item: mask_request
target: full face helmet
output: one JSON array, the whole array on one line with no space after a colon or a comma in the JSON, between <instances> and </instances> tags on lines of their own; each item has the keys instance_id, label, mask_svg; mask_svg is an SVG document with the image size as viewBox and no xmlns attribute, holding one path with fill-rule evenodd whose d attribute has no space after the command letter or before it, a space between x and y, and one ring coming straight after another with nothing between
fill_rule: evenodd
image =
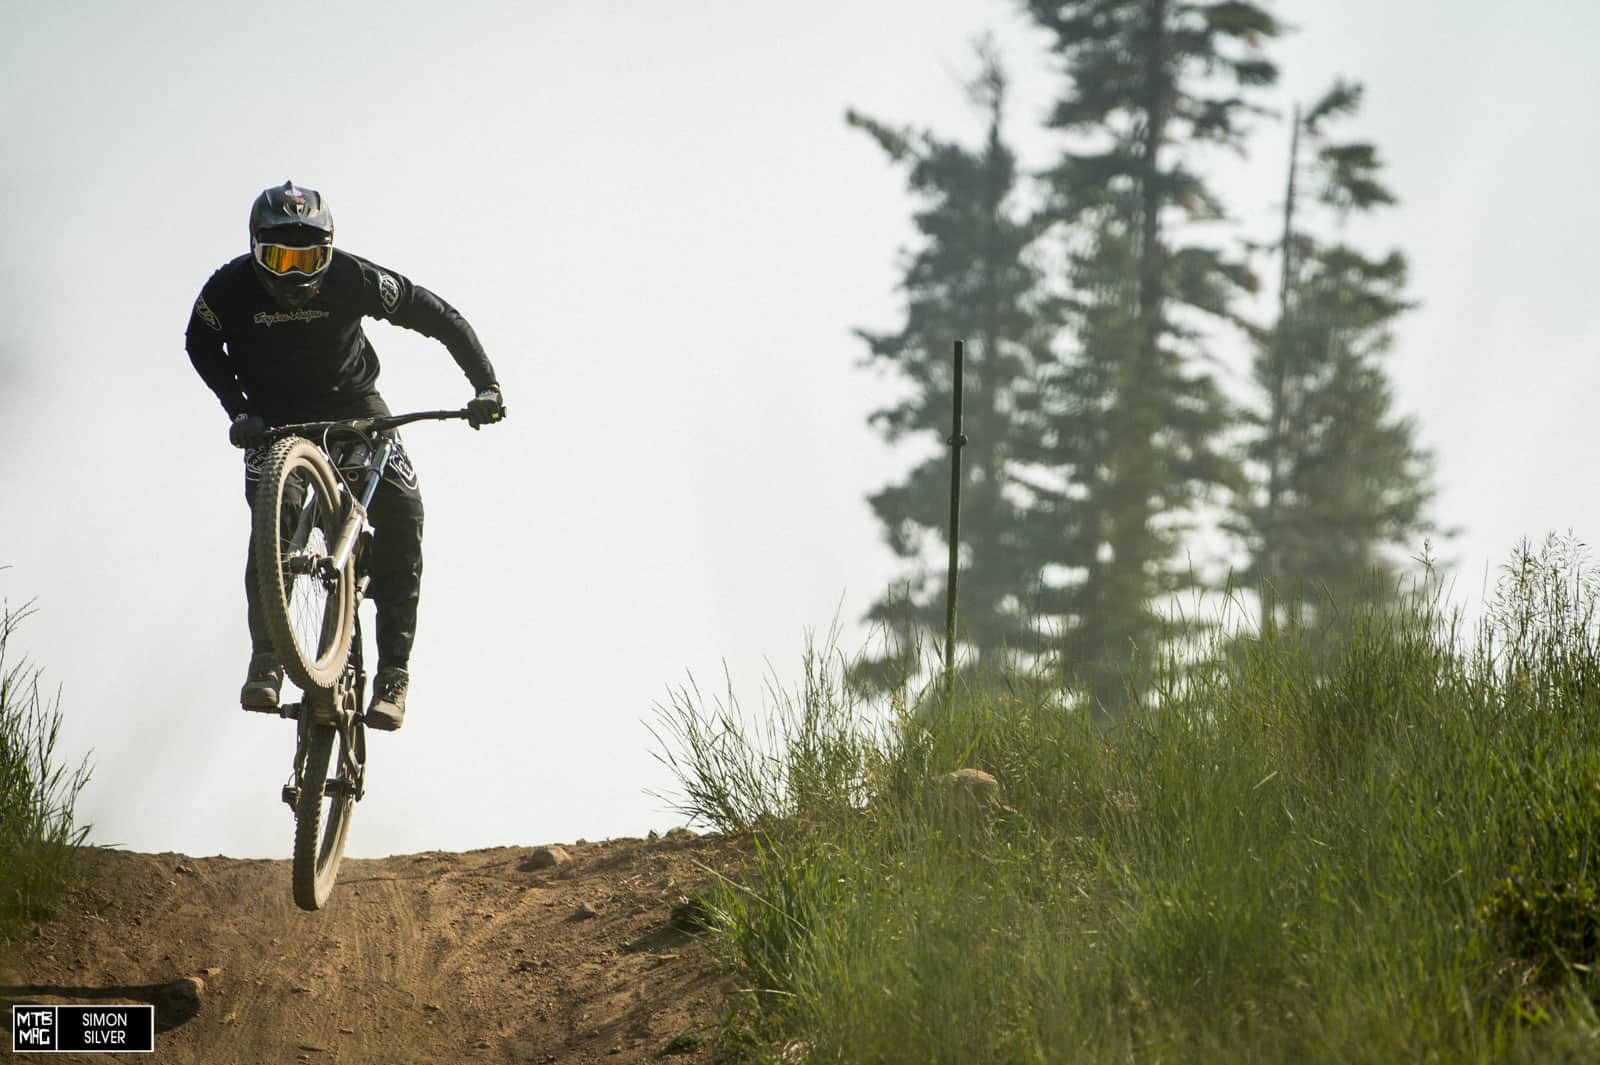
<instances>
[{"instance_id":1,"label":"full face helmet","mask_svg":"<svg viewBox=\"0 0 1600 1065\"><path fill-rule=\"evenodd\" d=\"M256 274L265 288L281 306L291 309L303 306L316 295L331 263L333 251L333 220L325 201L318 191L298 187L287 180L282 186L265 189L255 200L251 210L249 225L252 257Z\"/></svg>"}]
</instances>

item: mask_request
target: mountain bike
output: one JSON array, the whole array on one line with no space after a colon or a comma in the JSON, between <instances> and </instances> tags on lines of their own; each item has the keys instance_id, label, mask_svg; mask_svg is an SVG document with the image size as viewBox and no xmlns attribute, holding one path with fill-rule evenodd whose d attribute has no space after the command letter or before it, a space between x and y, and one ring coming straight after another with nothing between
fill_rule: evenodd
<instances>
[{"instance_id":1,"label":"mountain bike","mask_svg":"<svg viewBox=\"0 0 1600 1065\"><path fill-rule=\"evenodd\" d=\"M274 649L286 674L303 692L302 701L278 706L278 715L298 721L292 779L282 787L281 798L294 811L293 893L296 904L309 911L324 906L336 880L355 804L365 793L366 745L364 716L365 679L358 611L369 581L365 563L371 534L366 512L393 454L395 428L415 421L469 419L466 409L277 426L269 431L261 475L252 502L252 544L259 597Z\"/></svg>"}]
</instances>

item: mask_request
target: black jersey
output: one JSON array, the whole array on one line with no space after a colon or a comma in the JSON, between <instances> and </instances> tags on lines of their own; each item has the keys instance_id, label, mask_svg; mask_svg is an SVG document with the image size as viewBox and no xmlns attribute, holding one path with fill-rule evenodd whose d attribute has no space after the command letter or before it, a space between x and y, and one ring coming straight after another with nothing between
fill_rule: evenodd
<instances>
[{"instance_id":1,"label":"black jersey","mask_svg":"<svg viewBox=\"0 0 1600 1065\"><path fill-rule=\"evenodd\" d=\"M316 298L291 311L278 305L257 279L251 257L243 255L218 269L203 287L187 326L186 345L191 361L232 418L249 412L273 424L389 413L375 386L379 371L378 358L361 325L364 317L380 318L442 342L478 391L495 384L495 373L474 331L459 313L436 295L395 272L337 249Z\"/></svg>"}]
</instances>

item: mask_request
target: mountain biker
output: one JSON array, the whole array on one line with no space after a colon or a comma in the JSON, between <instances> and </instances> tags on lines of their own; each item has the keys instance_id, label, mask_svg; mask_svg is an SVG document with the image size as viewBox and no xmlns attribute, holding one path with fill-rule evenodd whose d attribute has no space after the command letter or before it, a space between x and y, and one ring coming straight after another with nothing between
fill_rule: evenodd
<instances>
[{"instance_id":1,"label":"mountain biker","mask_svg":"<svg viewBox=\"0 0 1600 1065\"><path fill-rule=\"evenodd\" d=\"M287 183L263 191L253 202L249 218L250 252L225 264L204 284L187 324L186 347L193 365L232 419L228 440L245 450L246 497L252 499L265 455L265 431L273 425L387 415L391 413L377 389L378 358L362 327L362 317L380 318L442 342L476 391L467 408L473 428L500 421L507 413L494 370L470 324L438 296L397 273L334 247L332 214L319 192ZM379 662L367 724L391 732L403 723L420 584L423 508L415 472L397 437L393 456L368 510L375 536L370 551L370 593L376 604ZM246 599L252 653L240 699L246 709L275 710L283 678L258 599L252 557L247 564Z\"/></svg>"}]
</instances>

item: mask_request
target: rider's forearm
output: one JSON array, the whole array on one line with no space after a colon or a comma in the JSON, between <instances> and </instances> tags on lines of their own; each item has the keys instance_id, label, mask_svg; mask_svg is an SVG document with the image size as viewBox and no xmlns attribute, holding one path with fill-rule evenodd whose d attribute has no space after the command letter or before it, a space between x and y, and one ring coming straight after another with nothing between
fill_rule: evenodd
<instances>
[{"instance_id":1,"label":"rider's forearm","mask_svg":"<svg viewBox=\"0 0 1600 1065\"><path fill-rule=\"evenodd\" d=\"M225 348L227 334L224 325L209 305L205 295L213 284L209 282L193 306L185 332L185 347L192 363L199 374L216 395L231 419L248 412L248 401L241 388Z\"/></svg>"},{"instance_id":2,"label":"rider's forearm","mask_svg":"<svg viewBox=\"0 0 1600 1065\"><path fill-rule=\"evenodd\" d=\"M477 391L497 383L495 372L473 328L452 306L426 288L418 285L413 287L411 300L394 320L398 324L440 341L446 348Z\"/></svg>"},{"instance_id":3,"label":"rider's forearm","mask_svg":"<svg viewBox=\"0 0 1600 1065\"><path fill-rule=\"evenodd\" d=\"M230 366L220 344L214 351L200 345L190 344L188 348L189 357L197 372L217 397L231 419L248 412L249 404Z\"/></svg>"}]
</instances>

